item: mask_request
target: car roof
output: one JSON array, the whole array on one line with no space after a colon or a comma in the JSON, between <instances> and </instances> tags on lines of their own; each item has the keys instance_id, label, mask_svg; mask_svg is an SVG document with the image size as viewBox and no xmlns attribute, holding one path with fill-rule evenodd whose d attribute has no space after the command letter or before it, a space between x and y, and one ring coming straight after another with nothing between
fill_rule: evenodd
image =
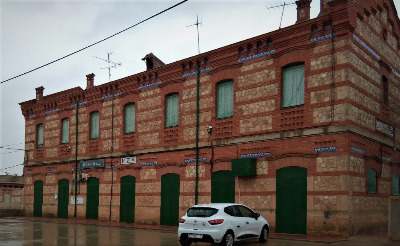
<instances>
[{"instance_id":1,"label":"car roof","mask_svg":"<svg viewBox=\"0 0 400 246\"><path fill-rule=\"evenodd\" d=\"M202 207L210 207L220 209L230 206L237 205L241 205L243 204L233 203L209 203L205 204L200 204L192 206L191 208Z\"/></svg>"}]
</instances>

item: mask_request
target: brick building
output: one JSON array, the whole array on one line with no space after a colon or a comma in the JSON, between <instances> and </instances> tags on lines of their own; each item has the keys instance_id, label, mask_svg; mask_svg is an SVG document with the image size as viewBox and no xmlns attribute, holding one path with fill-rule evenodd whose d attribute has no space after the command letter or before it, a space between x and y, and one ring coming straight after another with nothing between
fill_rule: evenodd
<instances>
[{"instance_id":1,"label":"brick building","mask_svg":"<svg viewBox=\"0 0 400 246\"><path fill-rule=\"evenodd\" d=\"M23 211L24 205L23 201L24 199L24 180L22 176L4 175L0 175L0 217L9 216L23 215Z\"/></svg>"},{"instance_id":2,"label":"brick building","mask_svg":"<svg viewBox=\"0 0 400 246\"><path fill-rule=\"evenodd\" d=\"M166 65L152 53L145 56L147 71L101 85L95 86L93 74L87 75L87 88L78 87L44 96L42 87L36 88L36 99L20 103L26 122L26 148L28 155L24 170L25 184L25 213L37 216L74 217L75 166L79 161L76 214L81 218L172 225L176 225L179 218L197 199L199 203L226 201L244 203L254 208L269 220L274 231L284 233L345 236L374 231L387 231L388 196L399 195L400 155L398 148L400 144L400 22L392 0L371 1L321 0L321 12L317 18L310 19L310 0L296 1L298 11L297 24ZM196 131L196 116L199 116L198 141ZM199 94L199 111L197 115L197 90ZM199 91L197 87L197 74L199 74ZM200 73L195 71L198 62Z\"/></svg>"}]
</instances>

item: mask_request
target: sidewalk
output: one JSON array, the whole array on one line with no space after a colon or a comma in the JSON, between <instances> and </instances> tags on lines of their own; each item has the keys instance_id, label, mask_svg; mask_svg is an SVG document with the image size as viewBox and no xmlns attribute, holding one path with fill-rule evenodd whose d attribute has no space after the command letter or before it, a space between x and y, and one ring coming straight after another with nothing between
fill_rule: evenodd
<instances>
[{"instance_id":1,"label":"sidewalk","mask_svg":"<svg viewBox=\"0 0 400 246\"><path fill-rule=\"evenodd\" d=\"M383 234L365 235L359 235L353 236L349 238L331 237L318 237L306 235L299 235L283 234L271 232L269 238L274 240L275 239L280 240L312 242L313 243L330 244L336 246L382 246L387 246L385 245L394 246L400 246L400 242L392 242L388 240L388 236ZM178 228L177 226L150 225L144 224L138 224L121 222L80 219L69 218L69 219L54 218L34 217L28 217L24 216L22 217L16 217L14 218L36 221L52 222L73 224L85 224L107 226L119 227L156 230L161 230L165 231L176 232Z\"/></svg>"}]
</instances>

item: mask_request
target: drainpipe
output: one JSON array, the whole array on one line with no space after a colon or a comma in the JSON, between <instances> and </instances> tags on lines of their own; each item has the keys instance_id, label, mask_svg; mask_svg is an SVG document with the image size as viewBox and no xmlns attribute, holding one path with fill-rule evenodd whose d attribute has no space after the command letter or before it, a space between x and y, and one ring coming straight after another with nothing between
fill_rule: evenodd
<instances>
[{"instance_id":1,"label":"drainpipe","mask_svg":"<svg viewBox=\"0 0 400 246\"><path fill-rule=\"evenodd\" d=\"M78 159L77 161L78 153L78 100L76 100L76 129L75 148L75 174L74 185L75 189L74 196L75 201L74 206L74 218L78 217L77 216L77 186L78 182L77 178L78 166Z\"/></svg>"},{"instance_id":2,"label":"drainpipe","mask_svg":"<svg viewBox=\"0 0 400 246\"><path fill-rule=\"evenodd\" d=\"M198 167L199 151L199 147L198 145L199 139L199 94L200 80L199 82L200 74L200 62L198 59L196 62L196 71L197 75L196 86L196 158L196 164L195 183L195 205L199 204L198 203Z\"/></svg>"}]
</instances>

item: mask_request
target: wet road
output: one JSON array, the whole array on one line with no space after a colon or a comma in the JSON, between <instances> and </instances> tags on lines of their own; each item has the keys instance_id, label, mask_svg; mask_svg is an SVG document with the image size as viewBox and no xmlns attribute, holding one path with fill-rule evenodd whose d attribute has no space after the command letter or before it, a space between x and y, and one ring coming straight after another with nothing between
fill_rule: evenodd
<instances>
[{"instance_id":1,"label":"wet road","mask_svg":"<svg viewBox=\"0 0 400 246\"><path fill-rule=\"evenodd\" d=\"M49 245L70 246L93 246L97 245L112 246L178 246L177 231L156 230L142 229L126 227L103 225L80 224L51 221L42 221L29 218L0 218L0 246L45 246ZM374 238L356 238L345 241L332 243L313 242L277 239L270 239L266 244L260 243L257 240L235 243L235 245L240 246L246 245L253 246L320 246L328 245L339 246L347 246L386 245L391 246L400 244L390 242L383 238L378 239ZM211 244L203 243L193 243L192 246L205 246Z\"/></svg>"}]
</instances>

